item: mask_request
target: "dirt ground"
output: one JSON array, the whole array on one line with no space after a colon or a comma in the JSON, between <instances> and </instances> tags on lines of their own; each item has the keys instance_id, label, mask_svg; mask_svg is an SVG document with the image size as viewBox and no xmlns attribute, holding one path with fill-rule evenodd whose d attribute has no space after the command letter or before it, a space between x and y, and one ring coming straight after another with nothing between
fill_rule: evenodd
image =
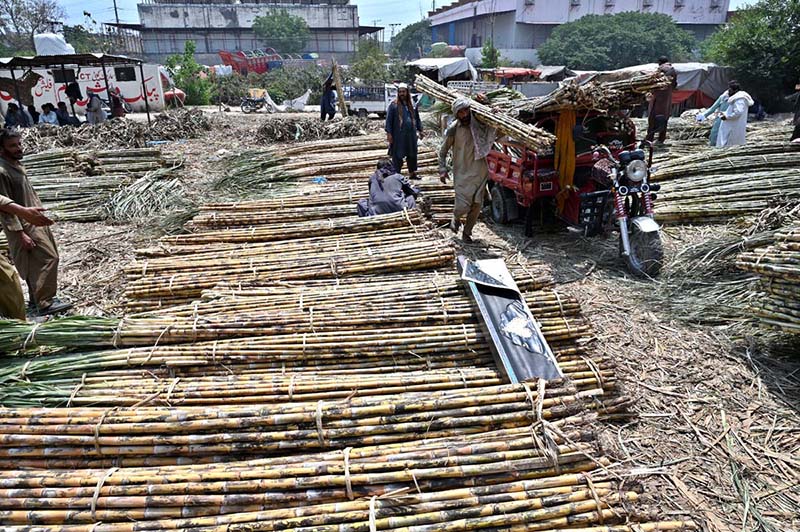
<instances>
[{"instance_id":1,"label":"dirt ground","mask_svg":"<svg viewBox=\"0 0 800 532\"><path fill-rule=\"evenodd\" d=\"M664 280L644 281L631 278L618 260L616 239L586 238L565 230L538 230L534 238L525 238L520 225L502 226L481 222L476 230L477 245L508 255L517 254L552 265L560 290L577 298L595 329L594 349L615 358L624 393L636 397L637 420L625 424L600 427L610 454L620 461L609 473L625 470L645 486L661 516L682 515L688 510L711 531L755 530L788 532L800 530L800 350L795 340L767 333L750 323L733 329L694 325L678 319L658 303ZM76 310L90 314L117 314L125 282L123 268L132 259L134 249L147 244L157 233L155 227L112 226L97 224L63 224L55 229L61 251L63 293L80 302ZM164 150L185 157L185 176L198 202L207 199L204 184L221 172L220 155L253 146L244 122L240 130L212 132L207 138L167 144ZM671 227L665 231L665 256L673 256L698 234L693 228Z\"/></svg>"}]
</instances>

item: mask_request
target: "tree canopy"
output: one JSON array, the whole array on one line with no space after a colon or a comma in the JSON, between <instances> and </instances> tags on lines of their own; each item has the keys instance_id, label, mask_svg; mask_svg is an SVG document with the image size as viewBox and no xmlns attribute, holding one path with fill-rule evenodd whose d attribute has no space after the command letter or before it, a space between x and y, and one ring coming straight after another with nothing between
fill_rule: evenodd
<instances>
[{"instance_id":1,"label":"tree canopy","mask_svg":"<svg viewBox=\"0 0 800 532\"><path fill-rule=\"evenodd\" d=\"M383 51L379 42L373 38L362 38L358 43L355 56L348 73L349 77L358 79L368 82L387 82L406 78L407 73L403 62L397 61L389 61Z\"/></svg>"},{"instance_id":2,"label":"tree canopy","mask_svg":"<svg viewBox=\"0 0 800 532\"><path fill-rule=\"evenodd\" d=\"M678 27L669 15L633 12L624 12L612 15L587 15L575 21L557 27L549 38L538 50L539 57L543 64L564 65L570 68L582 70L609 70L656 61L659 56L668 56L674 61L688 60L696 44L695 37Z\"/></svg>"},{"instance_id":3,"label":"tree canopy","mask_svg":"<svg viewBox=\"0 0 800 532\"><path fill-rule=\"evenodd\" d=\"M34 50L33 35L49 29L51 21L62 20L66 14L56 0L0 0L0 40L4 41L5 48L18 54L24 50Z\"/></svg>"},{"instance_id":4,"label":"tree canopy","mask_svg":"<svg viewBox=\"0 0 800 532\"><path fill-rule=\"evenodd\" d=\"M402 29L392 40L392 48L394 54L404 59L419 58L432 43L431 23L427 18L409 25Z\"/></svg>"},{"instance_id":5,"label":"tree canopy","mask_svg":"<svg viewBox=\"0 0 800 532\"><path fill-rule=\"evenodd\" d=\"M266 15L254 18L253 30L258 37L263 40L266 46L273 48L279 53L299 53L304 51L307 44L311 37L311 33L305 20L301 17L291 14L285 9L269 11Z\"/></svg>"},{"instance_id":6,"label":"tree canopy","mask_svg":"<svg viewBox=\"0 0 800 532\"><path fill-rule=\"evenodd\" d=\"M778 110L783 102L781 95L792 92L800 77L800 0L761 0L755 4L736 12L730 22L711 36L704 44L704 54L707 59L732 68L743 89L760 100L770 110Z\"/></svg>"},{"instance_id":7,"label":"tree canopy","mask_svg":"<svg viewBox=\"0 0 800 532\"><path fill-rule=\"evenodd\" d=\"M492 39L486 39L482 48L482 62L481 66L484 68L498 68L500 61L500 52L494 45Z\"/></svg>"},{"instance_id":8,"label":"tree canopy","mask_svg":"<svg viewBox=\"0 0 800 532\"><path fill-rule=\"evenodd\" d=\"M177 87L186 93L185 103L191 105L207 105L210 101L212 89L212 83L205 74L204 67L195 61L196 42L187 40L184 45L184 52L168 57L166 64Z\"/></svg>"}]
</instances>

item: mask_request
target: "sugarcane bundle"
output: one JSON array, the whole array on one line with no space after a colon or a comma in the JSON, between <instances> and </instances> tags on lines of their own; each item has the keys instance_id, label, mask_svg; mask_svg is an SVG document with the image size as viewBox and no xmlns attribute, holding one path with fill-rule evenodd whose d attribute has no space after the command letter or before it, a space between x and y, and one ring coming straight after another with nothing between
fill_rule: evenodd
<instances>
[{"instance_id":1,"label":"sugarcane bundle","mask_svg":"<svg viewBox=\"0 0 800 532\"><path fill-rule=\"evenodd\" d=\"M800 271L800 227L796 223L775 235L775 244L740 254L735 265L746 271L759 275L759 293L755 294L757 303L750 308L763 324L791 333L800 333Z\"/></svg>"},{"instance_id":2,"label":"sugarcane bundle","mask_svg":"<svg viewBox=\"0 0 800 532\"><path fill-rule=\"evenodd\" d=\"M304 253L299 253L296 259L291 263L269 256L258 259L228 261L227 265L219 262L200 267L196 260L183 271L152 272L133 276L126 289L126 296L131 299L151 299L161 297L179 297L187 302L198 297L204 289L211 288L220 282L279 281L311 279L337 279L348 276L374 273L432 269L453 263L454 257L453 247L438 240L421 240L374 247L355 247L347 252L335 251L325 256L308 256Z\"/></svg>"},{"instance_id":3,"label":"sugarcane bundle","mask_svg":"<svg viewBox=\"0 0 800 532\"><path fill-rule=\"evenodd\" d=\"M521 122L503 113L495 112L490 108L477 102L472 102L471 108L474 118L491 127L497 129L499 133L512 137L533 150L538 151L549 149L555 141L555 136L543 130ZM464 97L460 93L446 88L424 76L419 75L414 79L417 90L449 105L453 104L457 98Z\"/></svg>"},{"instance_id":4,"label":"sugarcane bundle","mask_svg":"<svg viewBox=\"0 0 800 532\"><path fill-rule=\"evenodd\" d=\"M406 211L370 217L351 216L322 220L313 220L272 224L266 226L252 225L247 227L221 230L212 230L164 237L160 241L167 245L187 245L225 243L266 242L316 236L338 235L368 232L378 230L421 225L421 216L417 210ZM257 217L252 217L253 222L257 222Z\"/></svg>"},{"instance_id":5,"label":"sugarcane bundle","mask_svg":"<svg viewBox=\"0 0 800 532\"><path fill-rule=\"evenodd\" d=\"M784 168L773 171L757 171L746 174L714 174L697 177L679 178L668 181L663 185L659 200L656 204L656 214L659 220L671 222L699 223L728 221L732 217L756 213L768 208L775 198L791 198L800 196L800 168Z\"/></svg>"},{"instance_id":6,"label":"sugarcane bundle","mask_svg":"<svg viewBox=\"0 0 800 532\"><path fill-rule=\"evenodd\" d=\"M248 151L226 159L223 163L223 175L214 182L214 188L221 190L231 190L240 191L257 190L269 184L300 180L307 177L324 178L329 181L337 181L351 179L367 179L375 170L377 162L382 158L386 158L386 148L385 143L381 148L364 151L353 151L330 154L318 154L303 157L277 158L271 151L261 150ZM434 151L421 148L418 157L418 171L422 174L435 174L437 156Z\"/></svg>"},{"instance_id":7,"label":"sugarcane bundle","mask_svg":"<svg viewBox=\"0 0 800 532\"><path fill-rule=\"evenodd\" d=\"M658 165L653 174L654 180L663 181L680 177L688 178L710 174L748 174L757 170L789 168L800 166L800 145L796 145L786 142L770 142L768 143L753 143L726 148L717 148L704 151L702 156L692 155L671 159Z\"/></svg>"},{"instance_id":8,"label":"sugarcane bundle","mask_svg":"<svg viewBox=\"0 0 800 532\"><path fill-rule=\"evenodd\" d=\"M380 127L368 120L353 117L325 122L315 118L302 116L304 117L280 118L270 118L264 121L256 133L256 138L261 142L267 143L297 141L308 141L326 139L334 139L346 137L362 136L374 131Z\"/></svg>"},{"instance_id":9,"label":"sugarcane bundle","mask_svg":"<svg viewBox=\"0 0 800 532\"><path fill-rule=\"evenodd\" d=\"M288 402L265 405L218 405L213 408L184 406L176 407L143 406L120 410L93 407L57 408L5 408L0 413L0 467L9 468L17 460L29 467L38 461L46 460L49 467L72 467L83 462L87 468L108 456L123 468L144 463L151 457L163 458L165 463L179 464L185 457L197 462L232 461L238 457L263 456L417 440L423 438L437 438L528 426L538 418L551 422L584 412L581 394L566 381L551 381L536 386L513 384L394 394L390 397L370 396L311 402ZM616 415L628 408L629 400L621 398L604 405L598 415Z\"/></svg>"},{"instance_id":10,"label":"sugarcane bundle","mask_svg":"<svg viewBox=\"0 0 800 532\"><path fill-rule=\"evenodd\" d=\"M25 158L26 171L33 186L45 206L56 220L81 222L101 220L107 218L114 196L141 179L152 181L153 176L161 176L165 171L174 172L182 164L178 161L166 160L158 149L125 149L103 151L69 150L41 154ZM156 195L156 199L166 199L163 188L165 182L159 180L162 190ZM181 186L176 178L169 183L171 189ZM148 199L148 206L153 203Z\"/></svg>"},{"instance_id":11,"label":"sugarcane bundle","mask_svg":"<svg viewBox=\"0 0 800 532\"><path fill-rule=\"evenodd\" d=\"M210 526L232 527L255 526L271 531L300 526L366 526L366 520L375 521L375 528L389 529L403 525L434 523L465 517L483 505L498 504L492 512L488 506L479 511L484 515L508 515L523 510L522 501L529 501L534 509L586 500L602 506L610 503L617 480L602 473L589 477L590 469L607 467L609 460L591 458L599 452L592 433L578 426L587 417L573 417L550 423L444 438L278 457L176 466L161 465L155 456L152 465L106 470L27 471L19 470L0 473L3 506L10 524L43 523L56 525L85 523L106 531L130 531L146 529L183 529ZM519 523L537 522L535 515L515 516ZM531 392L528 409L539 405L538 397ZM538 498L560 494L570 497L556 497L544 504ZM568 506L557 515L571 515ZM534 443L544 436L549 443ZM570 522L581 522L578 514Z\"/></svg>"},{"instance_id":12,"label":"sugarcane bundle","mask_svg":"<svg viewBox=\"0 0 800 532\"><path fill-rule=\"evenodd\" d=\"M61 318L37 325L13 322L0 322L0 349L7 353L40 346L81 347L124 347L204 341L229 338L263 336L281 333L314 333L344 329L401 328L440 324L478 323L472 304L458 280L417 280L413 278L390 280L389 276L381 276L345 286L332 284L325 290L300 283L290 289L254 290L240 289L237 295L205 300L117 320L105 318L77 317ZM550 289L529 291L523 295L549 342L587 337L590 330L576 301Z\"/></svg>"},{"instance_id":13,"label":"sugarcane bundle","mask_svg":"<svg viewBox=\"0 0 800 532\"><path fill-rule=\"evenodd\" d=\"M669 80L660 72L635 74L627 79L613 81L591 80L581 83L574 81L563 82L556 90L545 96L522 101L513 105L515 112L532 114L550 112L557 112L570 109L608 111L614 109L626 108L642 104L646 93L666 88L669 84Z\"/></svg>"}]
</instances>

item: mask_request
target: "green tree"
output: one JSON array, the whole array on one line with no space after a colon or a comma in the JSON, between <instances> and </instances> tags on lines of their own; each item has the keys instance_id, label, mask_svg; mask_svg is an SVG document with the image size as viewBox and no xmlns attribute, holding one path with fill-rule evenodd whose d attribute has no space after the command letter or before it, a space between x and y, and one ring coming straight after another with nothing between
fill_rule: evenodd
<instances>
[{"instance_id":1,"label":"green tree","mask_svg":"<svg viewBox=\"0 0 800 532\"><path fill-rule=\"evenodd\" d=\"M102 34L98 32L94 32L81 25L70 26L64 25L63 32L66 42L72 45L77 53L89 53L102 52L107 53L111 51L112 47L112 43L106 40Z\"/></svg>"},{"instance_id":2,"label":"green tree","mask_svg":"<svg viewBox=\"0 0 800 532\"><path fill-rule=\"evenodd\" d=\"M482 48L482 62L481 66L484 68L496 68L499 66L500 58L500 52L494 45L492 39L486 39Z\"/></svg>"},{"instance_id":3,"label":"green tree","mask_svg":"<svg viewBox=\"0 0 800 532\"><path fill-rule=\"evenodd\" d=\"M347 74L349 79L356 78L366 82L386 82L406 79L407 72L402 61L390 61L383 52L380 44L375 38L364 38L359 41L354 59Z\"/></svg>"},{"instance_id":4,"label":"green tree","mask_svg":"<svg viewBox=\"0 0 800 532\"><path fill-rule=\"evenodd\" d=\"M280 53L299 53L305 51L305 47L311 37L311 33L305 20L301 17L291 14L285 9L269 11L265 16L256 17L253 26L253 30L258 37L263 40L266 46L273 48Z\"/></svg>"},{"instance_id":5,"label":"green tree","mask_svg":"<svg viewBox=\"0 0 800 532\"><path fill-rule=\"evenodd\" d=\"M33 35L50 29L51 22L63 19L65 15L63 8L54 0L0 0L0 38L8 49L16 51L34 49Z\"/></svg>"},{"instance_id":6,"label":"green tree","mask_svg":"<svg viewBox=\"0 0 800 532\"><path fill-rule=\"evenodd\" d=\"M675 62L689 59L696 44L695 38L689 33L679 28L670 16L663 14L624 12L613 15L587 15L575 21L557 27L549 38L538 50L539 57L543 64L561 65L580 70L610 70L640 64L653 62L660 56L668 56Z\"/></svg>"},{"instance_id":7,"label":"green tree","mask_svg":"<svg viewBox=\"0 0 800 532\"><path fill-rule=\"evenodd\" d=\"M427 18L409 25L402 29L392 40L392 49L394 54L404 59L419 58L432 43L431 23Z\"/></svg>"},{"instance_id":8,"label":"green tree","mask_svg":"<svg viewBox=\"0 0 800 532\"><path fill-rule=\"evenodd\" d=\"M189 105L206 105L210 103L212 88L212 83L206 75L204 67L195 60L196 43L192 41L185 41L184 52L168 57L166 64L177 87L183 90L186 94L185 103Z\"/></svg>"},{"instance_id":9,"label":"green tree","mask_svg":"<svg viewBox=\"0 0 800 532\"><path fill-rule=\"evenodd\" d=\"M800 76L800 0L761 0L755 4L737 12L728 24L712 35L703 46L704 55L707 59L732 68L737 79L743 88L760 100L769 111L780 110L784 103L782 95L792 91Z\"/></svg>"}]
</instances>

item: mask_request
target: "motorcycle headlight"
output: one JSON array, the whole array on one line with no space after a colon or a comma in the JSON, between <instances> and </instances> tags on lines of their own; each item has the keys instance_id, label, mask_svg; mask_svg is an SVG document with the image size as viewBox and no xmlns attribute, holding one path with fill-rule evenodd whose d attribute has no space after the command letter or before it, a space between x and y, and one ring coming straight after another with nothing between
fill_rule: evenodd
<instances>
[{"instance_id":1,"label":"motorcycle headlight","mask_svg":"<svg viewBox=\"0 0 800 532\"><path fill-rule=\"evenodd\" d=\"M640 160L632 160L626 167L626 175L631 181L636 182L641 182L646 178L648 173L648 169L647 165L644 161Z\"/></svg>"}]
</instances>

